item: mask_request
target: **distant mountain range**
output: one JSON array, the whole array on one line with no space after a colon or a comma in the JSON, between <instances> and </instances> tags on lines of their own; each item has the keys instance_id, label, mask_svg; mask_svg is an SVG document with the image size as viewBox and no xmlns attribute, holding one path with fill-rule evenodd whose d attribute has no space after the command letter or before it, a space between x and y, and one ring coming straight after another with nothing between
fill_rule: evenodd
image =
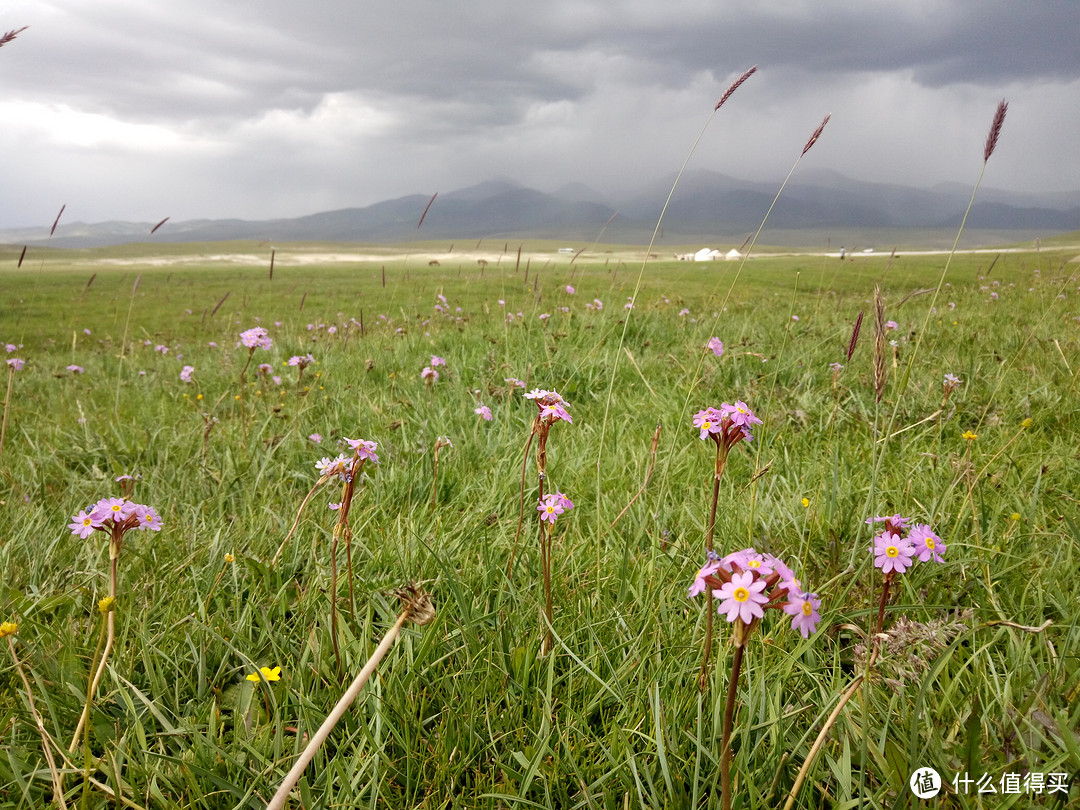
<instances>
[{"instance_id":1,"label":"distant mountain range","mask_svg":"<svg viewBox=\"0 0 1080 810\"><path fill-rule=\"evenodd\" d=\"M615 198L575 182L549 194L506 180L494 180L437 196L418 230L417 224L431 196L415 194L362 207L323 212L297 218L251 221L236 219L168 221L151 236L152 222L61 223L50 241L47 227L0 230L0 243L80 248L144 242L212 242L238 240L397 243L412 240L506 238L556 239L631 244L647 244L673 181L671 175L622 198ZM784 243L783 234L799 233L802 240L855 243L860 234L904 230L955 232L972 193L970 187L946 183L928 189L858 181L828 170L807 170L788 185L769 218L769 243ZM777 191L778 184L741 180L701 169L683 175L664 217L664 242L671 244L739 242L758 227ZM968 231L1000 236L1000 241L1030 239L1080 228L1080 192L1027 194L982 188L968 221Z\"/></svg>"}]
</instances>

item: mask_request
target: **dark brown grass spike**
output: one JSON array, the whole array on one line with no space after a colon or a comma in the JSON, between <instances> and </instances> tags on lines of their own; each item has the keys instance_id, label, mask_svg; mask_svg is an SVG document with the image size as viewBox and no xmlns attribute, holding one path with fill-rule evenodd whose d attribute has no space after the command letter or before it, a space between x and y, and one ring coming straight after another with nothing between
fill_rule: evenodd
<instances>
[{"instance_id":1,"label":"dark brown grass spike","mask_svg":"<svg viewBox=\"0 0 1080 810\"><path fill-rule=\"evenodd\" d=\"M802 151L801 156L804 156L817 141L822 133L826 125L829 121L831 117L831 114L827 114L821 123L810 137Z\"/></svg>"},{"instance_id":2,"label":"dark brown grass spike","mask_svg":"<svg viewBox=\"0 0 1080 810\"><path fill-rule=\"evenodd\" d=\"M27 251L27 246L24 245L20 254L17 265L17 268L21 268L23 262Z\"/></svg>"},{"instance_id":3,"label":"dark brown grass spike","mask_svg":"<svg viewBox=\"0 0 1080 810\"><path fill-rule=\"evenodd\" d=\"M848 362L850 362L857 345L863 319L864 313L860 311L854 324L846 356Z\"/></svg>"},{"instance_id":4,"label":"dark brown grass spike","mask_svg":"<svg viewBox=\"0 0 1080 810\"><path fill-rule=\"evenodd\" d=\"M166 217L159 222L151 229L150 234L152 235L166 223L171 217Z\"/></svg>"},{"instance_id":5,"label":"dark brown grass spike","mask_svg":"<svg viewBox=\"0 0 1080 810\"><path fill-rule=\"evenodd\" d=\"M213 317L221 307L229 296L231 292L226 292L225 294L219 301L212 310L209 317Z\"/></svg>"},{"instance_id":6,"label":"dark brown grass spike","mask_svg":"<svg viewBox=\"0 0 1080 810\"><path fill-rule=\"evenodd\" d=\"M6 33L0 36L0 47L6 45L15 39L18 35L27 30L28 26L24 26L24 27L6 32Z\"/></svg>"},{"instance_id":7,"label":"dark brown grass spike","mask_svg":"<svg viewBox=\"0 0 1080 810\"><path fill-rule=\"evenodd\" d=\"M875 318L874 327L874 388L877 401L880 402L884 393L886 377L885 347L887 342L886 337L884 306L883 298L879 287L875 286L874 295Z\"/></svg>"},{"instance_id":8,"label":"dark brown grass spike","mask_svg":"<svg viewBox=\"0 0 1080 810\"><path fill-rule=\"evenodd\" d=\"M50 230L50 239L53 235L58 225L60 219L66 208L66 204L63 204Z\"/></svg>"},{"instance_id":9,"label":"dark brown grass spike","mask_svg":"<svg viewBox=\"0 0 1080 810\"><path fill-rule=\"evenodd\" d=\"M720 109L737 89L752 75L757 71L758 67L754 65L746 71L732 83L721 97L714 108L714 112Z\"/></svg>"},{"instance_id":10,"label":"dark brown grass spike","mask_svg":"<svg viewBox=\"0 0 1080 810\"><path fill-rule=\"evenodd\" d=\"M997 108L988 134L984 149L984 163L988 161L995 149L1002 129L1008 106L1006 101L1002 99Z\"/></svg>"},{"instance_id":11,"label":"dark brown grass spike","mask_svg":"<svg viewBox=\"0 0 1080 810\"><path fill-rule=\"evenodd\" d=\"M423 222L428 212L435 200L438 195L438 192L435 192L427 204L419 220L417 225L417 229L419 229Z\"/></svg>"}]
</instances>

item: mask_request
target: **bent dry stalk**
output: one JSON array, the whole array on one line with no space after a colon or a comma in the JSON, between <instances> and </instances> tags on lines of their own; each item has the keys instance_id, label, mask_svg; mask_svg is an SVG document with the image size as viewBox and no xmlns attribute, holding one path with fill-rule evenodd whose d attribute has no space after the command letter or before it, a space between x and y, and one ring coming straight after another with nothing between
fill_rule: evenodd
<instances>
[{"instance_id":1,"label":"bent dry stalk","mask_svg":"<svg viewBox=\"0 0 1080 810\"><path fill-rule=\"evenodd\" d=\"M394 592L402 602L402 609L397 619L365 665L308 743L267 805L267 810L280 810L285 807L289 794L301 777L317 751L326 740L333 729L360 693L366 683L396 639L406 621L411 621L420 626L430 623L435 617L435 610L431 598L419 584L414 583Z\"/></svg>"}]
</instances>

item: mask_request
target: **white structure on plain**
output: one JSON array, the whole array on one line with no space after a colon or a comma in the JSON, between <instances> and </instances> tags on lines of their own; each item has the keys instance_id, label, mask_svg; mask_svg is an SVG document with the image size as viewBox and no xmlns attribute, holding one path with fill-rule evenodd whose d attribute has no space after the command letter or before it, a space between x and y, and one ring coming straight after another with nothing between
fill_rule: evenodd
<instances>
[{"instance_id":1,"label":"white structure on plain","mask_svg":"<svg viewBox=\"0 0 1080 810\"><path fill-rule=\"evenodd\" d=\"M742 258L742 254L738 250L733 248L726 253L722 253L717 249L703 248L694 253L677 254L677 259L681 261L693 261L698 262L713 261L722 259L729 260L737 260Z\"/></svg>"}]
</instances>

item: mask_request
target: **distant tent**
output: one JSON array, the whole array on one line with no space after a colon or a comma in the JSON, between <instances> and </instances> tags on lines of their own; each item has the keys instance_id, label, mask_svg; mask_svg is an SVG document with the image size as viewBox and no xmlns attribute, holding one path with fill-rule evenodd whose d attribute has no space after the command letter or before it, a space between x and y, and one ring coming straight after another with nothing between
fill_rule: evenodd
<instances>
[{"instance_id":1,"label":"distant tent","mask_svg":"<svg viewBox=\"0 0 1080 810\"><path fill-rule=\"evenodd\" d=\"M703 248L694 254L694 261L707 261L716 260L721 255L719 251L715 249Z\"/></svg>"},{"instance_id":2,"label":"distant tent","mask_svg":"<svg viewBox=\"0 0 1080 810\"><path fill-rule=\"evenodd\" d=\"M725 254L725 259L730 261L735 260L741 259L743 256L738 250L733 248Z\"/></svg>"}]
</instances>

